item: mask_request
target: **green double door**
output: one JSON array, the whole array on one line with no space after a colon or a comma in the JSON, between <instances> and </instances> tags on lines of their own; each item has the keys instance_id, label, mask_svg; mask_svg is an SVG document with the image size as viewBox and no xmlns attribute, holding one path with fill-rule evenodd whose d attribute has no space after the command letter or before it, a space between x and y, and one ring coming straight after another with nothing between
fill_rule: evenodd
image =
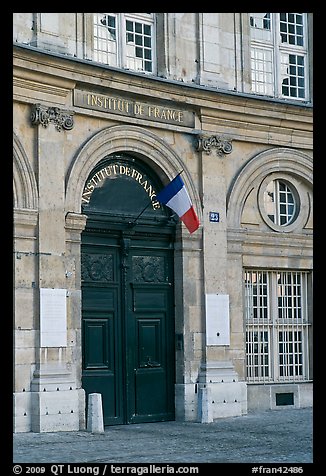
<instances>
[{"instance_id":1,"label":"green double door","mask_svg":"<svg viewBox=\"0 0 326 476\"><path fill-rule=\"evenodd\" d=\"M174 420L174 382L175 378L174 363L175 342L174 335L173 274L173 244L170 238L164 238L159 234L125 233L120 230L111 233L104 230L94 231L86 229L83 233L82 244L82 339L83 357L82 384L87 394L97 392L102 394L104 421L105 425Z\"/></svg>"}]
</instances>

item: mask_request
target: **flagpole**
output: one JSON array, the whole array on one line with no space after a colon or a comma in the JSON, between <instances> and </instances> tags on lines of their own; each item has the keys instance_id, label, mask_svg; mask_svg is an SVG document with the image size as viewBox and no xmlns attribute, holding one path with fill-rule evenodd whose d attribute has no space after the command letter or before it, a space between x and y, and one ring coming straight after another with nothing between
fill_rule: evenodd
<instances>
[{"instance_id":1,"label":"flagpole","mask_svg":"<svg viewBox=\"0 0 326 476\"><path fill-rule=\"evenodd\" d=\"M139 214L132 222L129 222L129 225L130 227L134 225L135 223L139 218L145 211L149 206L151 203L151 201L150 201Z\"/></svg>"},{"instance_id":2,"label":"flagpole","mask_svg":"<svg viewBox=\"0 0 326 476\"><path fill-rule=\"evenodd\" d=\"M184 171L184 169L183 169L176 175L175 179L176 178L181 175Z\"/></svg>"}]
</instances>

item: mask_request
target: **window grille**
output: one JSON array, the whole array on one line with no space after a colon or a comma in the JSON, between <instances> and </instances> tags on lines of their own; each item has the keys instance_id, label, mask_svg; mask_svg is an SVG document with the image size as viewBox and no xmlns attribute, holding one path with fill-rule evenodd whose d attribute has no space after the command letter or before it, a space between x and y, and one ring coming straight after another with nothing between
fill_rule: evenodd
<instances>
[{"instance_id":1,"label":"window grille","mask_svg":"<svg viewBox=\"0 0 326 476\"><path fill-rule=\"evenodd\" d=\"M148 73L152 73L154 69L154 16L150 13L136 14L114 13L94 13L94 31L93 54L94 60L105 64Z\"/></svg>"},{"instance_id":2,"label":"window grille","mask_svg":"<svg viewBox=\"0 0 326 476\"><path fill-rule=\"evenodd\" d=\"M307 298L308 286L308 272L288 271L245 270L245 308L246 330L246 357L247 381L254 383L281 382L295 382L309 379L308 329L309 330Z\"/></svg>"},{"instance_id":3,"label":"window grille","mask_svg":"<svg viewBox=\"0 0 326 476\"><path fill-rule=\"evenodd\" d=\"M306 13L250 13L251 42L251 65L252 91L257 94L275 97L288 98L299 100L308 100L308 59Z\"/></svg>"}]
</instances>

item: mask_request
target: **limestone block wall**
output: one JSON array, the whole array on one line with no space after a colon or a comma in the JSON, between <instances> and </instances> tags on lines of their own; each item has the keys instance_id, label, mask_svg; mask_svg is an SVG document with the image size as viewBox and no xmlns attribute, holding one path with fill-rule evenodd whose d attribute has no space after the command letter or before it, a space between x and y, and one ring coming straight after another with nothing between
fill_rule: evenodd
<instances>
[{"instance_id":1,"label":"limestone block wall","mask_svg":"<svg viewBox=\"0 0 326 476\"><path fill-rule=\"evenodd\" d=\"M13 363L14 387L14 431L31 431L31 381L36 365L38 332L36 322L35 310L38 306L37 279L38 270L36 262L37 246L38 199L36 182L32 167L18 136L14 134L13 155L14 201L13 262L13 274L15 289L13 304L14 318L14 359Z\"/></svg>"},{"instance_id":2,"label":"limestone block wall","mask_svg":"<svg viewBox=\"0 0 326 476\"><path fill-rule=\"evenodd\" d=\"M293 395L293 404L291 407L296 408L313 407L313 398L312 383L301 383L299 384L266 385L247 385L248 399L248 411L261 411L283 409L287 407L287 405L277 404L276 395L288 394Z\"/></svg>"},{"instance_id":3,"label":"limestone block wall","mask_svg":"<svg viewBox=\"0 0 326 476\"><path fill-rule=\"evenodd\" d=\"M35 262L36 250L36 234L37 214L36 210L16 209L14 214L16 225L14 235L14 253L13 258L15 287L14 304L13 308L15 313L14 332L14 389L15 393L14 402L14 427L16 431L31 431L31 378L36 367L37 355L37 342L39 334L36 323L35 313L38 303L38 296L36 287L37 277L37 267Z\"/></svg>"}]
</instances>

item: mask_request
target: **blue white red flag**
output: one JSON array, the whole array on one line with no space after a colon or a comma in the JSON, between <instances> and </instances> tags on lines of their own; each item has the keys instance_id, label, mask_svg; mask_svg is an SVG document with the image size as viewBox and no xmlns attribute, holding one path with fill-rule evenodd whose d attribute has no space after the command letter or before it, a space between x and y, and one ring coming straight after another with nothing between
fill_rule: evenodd
<instances>
[{"instance_id":1,"label":"blue white red flag","mask_svg":"<svg viewBox=\"0 0 326 476\"><path fill-rule=\"evenodd\" d=\"M179 217L188 229L191 234L198 229L200 223L195 211L188 193L185 187L184 183L179 174L160 192L157 195L157 200L172 209Z\"/></svg>"}]
</instances>

